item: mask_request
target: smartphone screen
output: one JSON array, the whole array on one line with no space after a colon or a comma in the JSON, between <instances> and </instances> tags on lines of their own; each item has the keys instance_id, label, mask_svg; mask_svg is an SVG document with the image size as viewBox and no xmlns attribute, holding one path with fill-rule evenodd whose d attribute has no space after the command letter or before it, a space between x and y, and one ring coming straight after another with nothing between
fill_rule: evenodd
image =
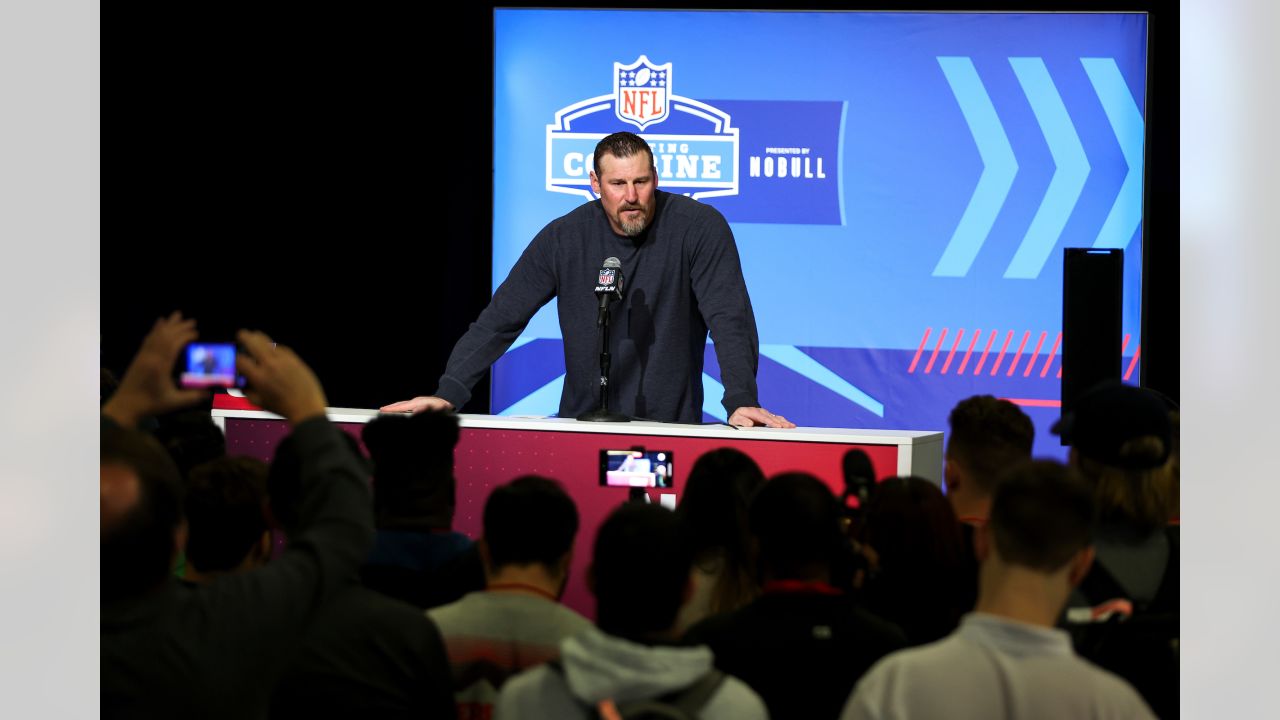
<instances>
[{"instance_id":1,"label":"smartphone screen","mask_svg":"<svg viewBox=\"0 0 1280 720\"><path fill-rule=\"evenodd\" d=\"M197 342L188 344L184 350L179 377L179 384L184 388L241 387L245 384L242 378L236 374L236 347L234 343L212 343Z\"/></svg>"},{"instance_id":2,"label":"smartphone screen","mask_svg":"<svg viewBox=\"0 0 1280 720\"><path fill-rule=\"evenodd\" d=\"M667 451L618 450L600 450L600 485L618 487L641 487L672 488L674 483L673 466L673 452Z\"/></svg>"}]
</instances>

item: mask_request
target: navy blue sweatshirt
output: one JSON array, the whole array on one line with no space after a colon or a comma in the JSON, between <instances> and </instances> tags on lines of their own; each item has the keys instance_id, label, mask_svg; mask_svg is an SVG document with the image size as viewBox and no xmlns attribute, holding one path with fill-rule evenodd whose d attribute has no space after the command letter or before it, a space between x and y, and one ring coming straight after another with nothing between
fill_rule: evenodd
<instances>
[{"instance_id":1,"label":"navy blue sweatshirt","mask_svg":"<svg viewBox=\"0 0 1280 720\"><path fill-rule=\"evenodd\" d=\"M756 379L759 345L754 317L733 235L724 217L712 207L683 196L655 191L657 208L653 222L642 235L630 239L613 233L599 200L585 204L546 226L530 243L484 311L455 346L435 394L460 408L470 397L473 385L519 336L537 309L556 296L564 345L566 374L558 415L571 418L599 406L599 332L596 325L598 301L592 290L604 259L618 257L626 281L623 301L612 306L610 334L610 409L642 419L688 423L701 423L703 399L702 376L704 347L710 330L726 391L722 402L728 414L742 406L758 406Z\"/></svg>"}]
</instances>

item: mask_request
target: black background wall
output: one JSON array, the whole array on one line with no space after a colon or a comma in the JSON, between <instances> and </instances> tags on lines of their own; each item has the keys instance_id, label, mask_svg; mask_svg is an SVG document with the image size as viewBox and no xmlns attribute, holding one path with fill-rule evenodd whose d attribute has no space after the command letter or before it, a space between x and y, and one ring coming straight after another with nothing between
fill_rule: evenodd
<instances>
[{"instance_id":1,"label":"black background wall","mask_svg":"<svg viewBox=\"0 0 1280 720\"><path fill-rule=\"evenodd\" d=\"M119 373L156 317L176 309L197 318L203 339L229 338L237 327L254 327L295 348L318 371L333 406L370 407L432 391L452 347L489 298L491 213L492 198L492 4L459 3L446 12L424 9L165 10L158 30L130 31L114 47L108 93L101 308L102 366ZM1143 382L1178 398L1178 166L1178 4L1139 0L1132 2L985 2L979 10L1145 10L1151 14L1147 124ZM954 3L920 2L907 5L809 2L813 9L958 9ZM488 412L488 379L479 383L466 412ZM155 12L134 11L120 25L157 28ZM733 8L778 7L786 3L736 2Z\"/></svg>"}]
</instances>

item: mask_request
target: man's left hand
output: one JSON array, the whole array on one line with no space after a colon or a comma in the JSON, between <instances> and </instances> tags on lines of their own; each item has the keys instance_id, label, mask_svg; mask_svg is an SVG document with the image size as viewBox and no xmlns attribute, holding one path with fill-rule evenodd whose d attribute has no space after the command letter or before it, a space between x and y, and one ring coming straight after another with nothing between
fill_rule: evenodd
<instances>
[{"instance_id":1,"label":"man's left hand","mask_svg":"<svg viewBox=\"0 0 1280 720\"><path fill-rule=\"evenodd\" d=\"M788 421L785 417L771 413L763 408L757 407L744 406L735 410L729 418L728 424L740 427L764 426L774 428L792 428L796 427L795 423Z\"/></svg>"}]
</instances>

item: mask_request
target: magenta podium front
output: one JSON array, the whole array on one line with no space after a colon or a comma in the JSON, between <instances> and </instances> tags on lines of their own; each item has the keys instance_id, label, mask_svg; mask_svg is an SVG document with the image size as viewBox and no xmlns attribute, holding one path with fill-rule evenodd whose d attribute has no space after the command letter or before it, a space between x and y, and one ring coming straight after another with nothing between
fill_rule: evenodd
<instances>
[{"instance_id":1,"label":"magenta podium front","mask_svg":"<svg viewBox=\"0 0 1280 720\"><path fill-rule=\"evenodd\" d=\"M737 429L722 425L690 425L644 422L618 423L584 423L569 419L458 415L462 433L454 455L458 499L453 528L473 538L480 537L483 506L490 489L523 474L537 474L557 479L576 502L581 519L564 603L589 617L594 617L594 600L586 589L585 575L597 529L609 512L628 499L628 488L599 486L599 450L640 447L672 453L674 484L672 490L649 489L652 502L677 503L690 467L699 455L713 448L734 447L753 457L767 476L786 471L806 471L822 479L838 494L843 491L841 463L845 451L856 447L867 452L878 478L894 475L916 475L940 484L942 472L943 434L936 431L901 431L818 428L773 429L763 428ZM213 418L225 431L229 454L253 456L268 462L289 428L278 416L261 410L213 409ZM358 438L362 425L379 414L376 410L329 408L329 419Z\"/></svg>"}]
</instances>

